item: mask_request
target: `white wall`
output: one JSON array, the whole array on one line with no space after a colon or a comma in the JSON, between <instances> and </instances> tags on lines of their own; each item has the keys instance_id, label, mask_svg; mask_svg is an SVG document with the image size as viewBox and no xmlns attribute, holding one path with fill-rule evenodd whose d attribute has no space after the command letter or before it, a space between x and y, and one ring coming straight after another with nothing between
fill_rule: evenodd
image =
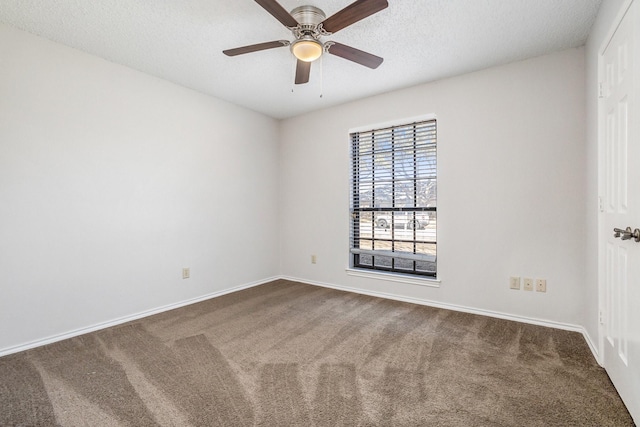
<instances>
[{"instance_id":1,"label":"white wall","mask_svg":"<svg viewBox=\"0 0 640 427\"><path fill-rule=\"evenodd\" d=\"M573 325L583 325L585 301L585 137L584 48L578 48L391 93L283 121L280 148L281 173L280 182L281 271L283 275L313 282L430 301ZM441 286L434 288L349 276L344 272L348 264L348 132L351 128L431 113L438 116L438 267ZM508 288L509 275L547 279L548 293L513 291ZM310 264L310 254L317 254L317 265Z\"/></svg>"},{"instance_id":2,"label":"white wall","mask_svg":"<svg viewBox=\"0 0 640 427\"><path fill-rule=\"evenodd\" d=\"M0 351L122 317L276 276L278 272L277 187L278 121L0 24ZM191 267L191 279L181 280L181 267Z\"/></svg>"},{"instance_id":3,"label":"white wall","mask_svg":"<svg viewBox=\"0 0 640 427\"><path fill-rule=\"evenodd\" d=\"M0 24L0 325L0 351L38 340L246 284L259 282L279 274L303 280L568 324L585 325L591 337L597 336L596 236L592 231L598 215L592 209L597 197L597 146L593 130L594 41L621 0L606 0L586 49L588 127L585 121L585 49L575 49L399 91L283 121L280 125L271 119ZM428 113L439 116L439 289L348 276L348 129ZM509 275L548 279L547 294L508 290ZM181 267L192 267L192 279L180 279ZM310 254L318 255L318 264L310 264Z\"/></svg>"},{"instance_id":4,"label":"white wall","mask_svg":"<svg viewBox=\"0 0 640 427\"><path fill-rule=\"evenodd\" d=\"M587 153L586 176L587 194L585 210L587 215L586 232L587 241L586 248L586 277L585 284L586 306L584 326L592 341L599 342L598 317L599 305L598 294L598 194L598 62L599 54L605 40L625 0L604 0L600 8L598 16L593 26L585 48L586 64L586 93Z\"/></svg>"}]
</instances>

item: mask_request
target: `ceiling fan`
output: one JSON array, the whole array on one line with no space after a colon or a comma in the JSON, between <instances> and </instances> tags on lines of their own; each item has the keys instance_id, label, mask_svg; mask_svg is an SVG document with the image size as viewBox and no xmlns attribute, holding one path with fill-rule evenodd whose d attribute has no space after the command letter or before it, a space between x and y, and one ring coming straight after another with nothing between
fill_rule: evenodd
<instances>
[{"instance_id":1,"label":"ceiling fan","mask_svg":"<svg viewBox=\"0 0 640 427\"><path fill-rule=\"evenodd\" d=\"M275 0L254 0L292 32L295 40L291 42L287 40L279 40L240 47L222 51L228 56L234 56L274 48L289 46L297 61L296 69L295 84L303 84L309 81L311 63L317 59L325 52L341 57L373 69L377 68L383 61L383 58L343 44L331 41L321 42L321 37L329 36L348 26L357 22L388 7L388 2L384 0L358 0L328 18L322 10L313 6L300 6L295 8L289 13Z\"/></svg>"}]
</instances>

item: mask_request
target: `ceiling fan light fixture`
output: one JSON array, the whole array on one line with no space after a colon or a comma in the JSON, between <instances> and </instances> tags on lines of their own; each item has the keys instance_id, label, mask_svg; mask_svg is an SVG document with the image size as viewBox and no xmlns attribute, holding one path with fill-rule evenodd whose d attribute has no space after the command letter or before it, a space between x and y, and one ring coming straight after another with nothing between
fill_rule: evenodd
<instances>
[{"instance_id":1,"label":"ceiling fan light fixture","mask_svg":"<svg viewBox=\"0 0 640 427\"><path fill-rule=\"evenodd\" d=\"M291 46L291 51L296 58L302 61L307 62L312 62L318 59L322 54L324 49L322 44L318 41L310 37L309 38L305 38L295 41Z\"/></svg>"},{"instance_id":2,"label":"ceiling fan light fixture","mask_svg":"<svg viewBox=\"0 0 640 427\"><path fill-rule=\"evenodd\" d=\"M290 50L296 59L295 84L306 84L309 80L311 63L322 57L325 52L373 69L377 68L383 61L382 58L346 45L331 41L321 42L321 38L329 36L359 21L388 7L388 0L356 0L346 7L327 18L324 12L319 8L309 5L303 5L295 8L289 12L276 0L255 0L258 4L288 29L292 34L295 41L279 40L255 44L232 49L223 50L224 55L233 56L285 46L290 46Z\"/></svg>"}]
</instances>

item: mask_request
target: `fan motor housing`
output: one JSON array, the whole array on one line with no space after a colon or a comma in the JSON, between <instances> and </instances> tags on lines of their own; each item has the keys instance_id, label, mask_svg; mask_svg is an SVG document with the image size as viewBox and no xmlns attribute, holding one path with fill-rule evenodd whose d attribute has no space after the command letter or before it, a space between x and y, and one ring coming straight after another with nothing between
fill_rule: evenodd
<instances>
[{"instance_id":1,"label":"fan motor housing","mask_svg":"<svg viewBox=\"0 0 640 427\"><path fill-rule=\"evenodd\" d=\"M296 20L300 25L314 27L324 21L326 17L325 13L320 9L314 6L307 5L294 8L290 13Z\"/></svg>"}]
</instances>

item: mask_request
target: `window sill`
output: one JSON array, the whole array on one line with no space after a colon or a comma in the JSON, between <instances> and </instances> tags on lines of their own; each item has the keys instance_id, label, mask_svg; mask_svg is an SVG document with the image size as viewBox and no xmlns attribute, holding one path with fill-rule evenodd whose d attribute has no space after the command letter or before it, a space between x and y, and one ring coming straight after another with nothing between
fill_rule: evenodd
<instances>
[{"instance_id":1,"label":"window sill","mask_svg":"<svg viewBox=\"0 0 640 427\"><path fill-rule=\"evenodd\" d=\"M393 273L363 270L359 269L347 268L346 270L347 274L351 276L368 278L402 283L422 286L439 288L441 281L434 278L425 278Z\"/></svg>"}]
</instances>

